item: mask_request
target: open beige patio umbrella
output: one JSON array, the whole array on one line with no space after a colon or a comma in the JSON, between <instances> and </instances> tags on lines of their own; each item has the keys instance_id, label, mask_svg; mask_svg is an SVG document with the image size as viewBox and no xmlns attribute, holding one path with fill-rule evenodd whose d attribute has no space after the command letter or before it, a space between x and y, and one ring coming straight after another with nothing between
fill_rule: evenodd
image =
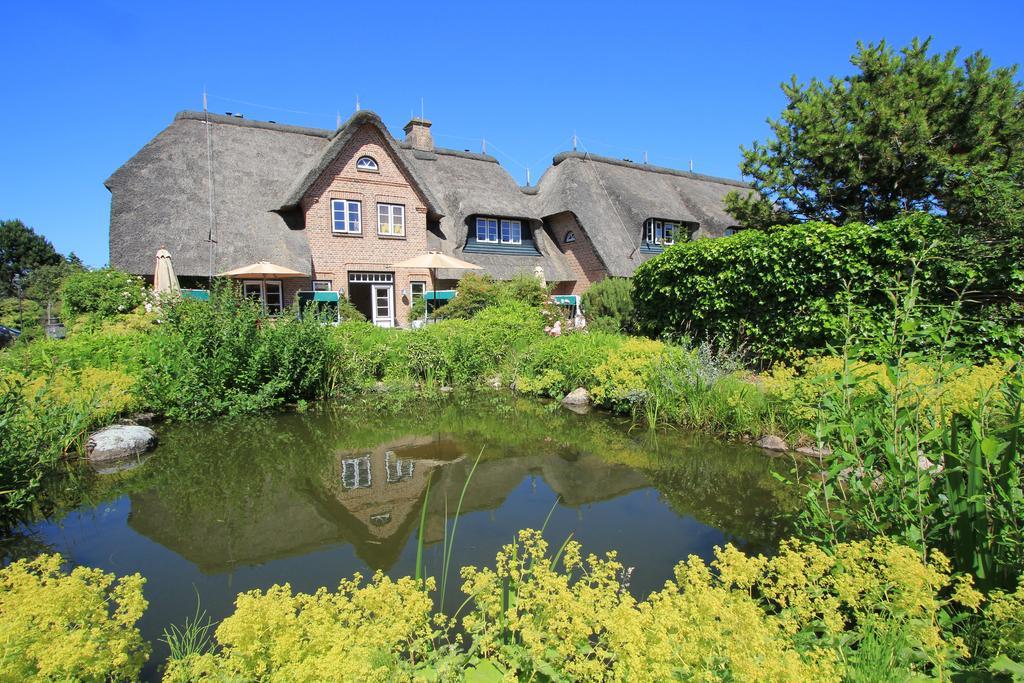
<instances>
[{"instance_id":1,"label":"open beige patio umbrella","mask_svg":"<svg viewBox=\"0 0 1024 683\"><path fill-rule=\"evenodd\" d=\"M431 278L431 286L436 292L436 269L475 270L483 269L481 266L435 251L430 252L393 264L394 268L424 268L429 270Z\"/></svg>"},{"instance_id":2,"label":"open beige patio umbrella","mask_svg":"<svg viewBox=\"0 0 1024 683\"><path fill-rule=\"evenodd\" d=\"M217 277L226 277L238 279L248 279L285 278L308 277L308 275L292 269L265 261L260 261L250 265L219 273Z\"/></svg>"},{"instance_id":3,"label":"open beige patio umbrella","mask_svg":"<svg viewBox=\"0 0 1024 683\"><path fill-rule=\"evenodd\" d=\"M161 248L156 254L156 265L155 265L153 290L155 294L172 293L180 293L180 286L177 278L174 272L170 253L165 249Z\"/></svg>"}]
</instances>

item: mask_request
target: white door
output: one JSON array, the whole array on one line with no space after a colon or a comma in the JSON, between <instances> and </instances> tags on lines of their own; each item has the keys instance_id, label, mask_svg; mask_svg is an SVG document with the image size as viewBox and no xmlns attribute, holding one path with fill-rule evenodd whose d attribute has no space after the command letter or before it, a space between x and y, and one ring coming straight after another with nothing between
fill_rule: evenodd
<instances>
[{"instance_id":1,"label":"white door","mask_svg":"<svg viewBox=\"0 0 1024 683\"><path fill-rule=\"evenodd\" d=\"M392 285L380 285L374 284L372 288L373 316L373 323L378 326L383 327L393 327L393 306L392 293L393 289Z\"/></svg>"}]
</instances>

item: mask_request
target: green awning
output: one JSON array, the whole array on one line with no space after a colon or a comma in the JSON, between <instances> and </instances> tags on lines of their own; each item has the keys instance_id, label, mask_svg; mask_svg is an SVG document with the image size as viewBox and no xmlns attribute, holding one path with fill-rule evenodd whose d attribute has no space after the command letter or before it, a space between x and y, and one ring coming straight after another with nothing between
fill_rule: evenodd
<instances>
[{"instance_id":1,"label":"green awning","mask_svg":"<svg viewBox=\"0 0 1024 683\"><path fill-rule=\"evenodd\" d=\"M181 289L181 294L183 299L191 299L203 301L208 301L210 294L209 290L199 289Z\"/></svg>"},{"instance_id":2,"label":"green awning","mask_svg":"<svg viewBox=\"0 0 1024 683\"><path fill-rule=\"evenodd\" d=\"M445 301L453 299L456 294L456 290L440 290L438 291L426 291L424 294L424 299L432 301Z\"/></svg>"}]
</instances>

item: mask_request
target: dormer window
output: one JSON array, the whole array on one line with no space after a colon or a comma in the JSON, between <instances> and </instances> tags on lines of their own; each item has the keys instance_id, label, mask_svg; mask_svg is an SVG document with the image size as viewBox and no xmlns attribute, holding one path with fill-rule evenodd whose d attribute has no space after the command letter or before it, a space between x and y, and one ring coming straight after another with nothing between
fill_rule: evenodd
<instances>
[{"instance_id":1,"label":"dormer window","mask_svg":"<svg viewBox=\"0 0 1024 683\"><path fill-rule=\"evenodd\" d=\"M677 233L680 227L679 223L654 219L649 219L644 226L644 242L649 245L666 246L674 244Z\"/></svg>"},{"instance_id":2,"label":"dormer window","mask_svg":"<svg viewBox=\"0 0 1024 683\"><path fill-rule=\"evenodd\" d=\"M490 218L479 217L476 223L477 242L489 243L514 244L522 244L522 221Z\"/></svg>"},{"instance_id":3,"label":"dormer window","mask_svg":"<svg viewBox=\"0 0 1024 683\"><path fill-rule=\"evenodd\" d=\"M362 156L357 160L356 169L362 171L379 171L378 165L375 159L369 156Z\"/></svg>"},{"instance_id":4,"label":"dormer window","mask_svg":"<svg viewBox=\"0 0 1024 683\"><path fill-rule=\"evenodd\" d=\"M572 243L576 241L576 236L574 231L569 230L571 231L567 231L564 237L564 243L569 244L567 243Z\"/></svg>"}]
</instances>

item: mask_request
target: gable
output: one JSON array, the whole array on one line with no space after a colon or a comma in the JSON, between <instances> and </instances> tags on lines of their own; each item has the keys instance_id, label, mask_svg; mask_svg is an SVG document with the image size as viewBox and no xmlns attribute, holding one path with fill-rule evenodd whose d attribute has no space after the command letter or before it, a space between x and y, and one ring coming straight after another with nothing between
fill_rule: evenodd
<instances>
[{"instance_id":1,"label":"gable","mask_svg":"<svg viewBox=\"0 0 1024 683\"><path fill-rule=\"evenodd\" d=\"M397 156L381 133L373 125L364 125L357 129L340 148L318 177L306 190L301 200L301 205L306 206L321 199L330 188L339 186L358 187L364 185L374 185L376 194L387 193L389 187L395 195L409 196L410 190L424 207L429 205L425 194L405 165ZM376 168L360 167L359 161L365 158L371 158Z\"/></svg>"},{"instance_id":2,"label":"gable","mask_svg":"<svg viewBox=\"0 0 1024 683\"><path fill-rule=\"evenodd\" d=\"M330 143L297 180L279 207L281 211L287 211L298 207L315 186L321 186L327 178L328 184L335 176L330 176L332 169L341 172L352 155L351 149L359 148L361 136L367 135L367 129L376 134L375 144L405 177L407 184L413 188L423 201L430 215L438 218L443 214L438 203L416 173L399 153L397 143L377 115L368 111L355 113L335 134ZM357 156L351 158L353 173ZM380 164L383 159L376 159Z\"/></svg>"}]
</instances>

